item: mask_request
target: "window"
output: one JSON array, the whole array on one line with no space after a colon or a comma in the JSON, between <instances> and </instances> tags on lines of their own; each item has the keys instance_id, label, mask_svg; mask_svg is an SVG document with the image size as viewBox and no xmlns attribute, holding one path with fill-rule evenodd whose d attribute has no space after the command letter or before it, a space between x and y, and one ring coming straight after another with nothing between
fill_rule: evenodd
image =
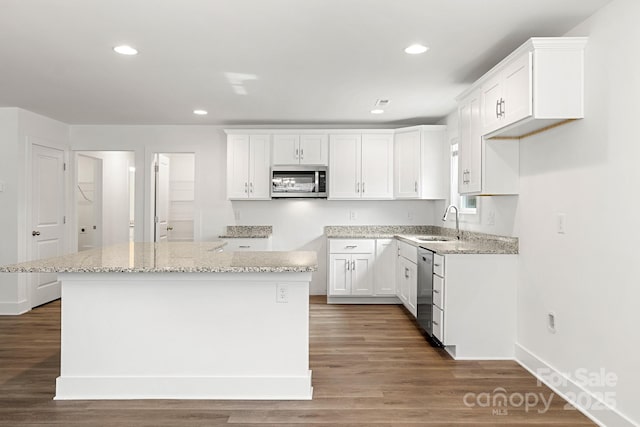
<instances>
[{"instance_id":1,"label":"window","mask_svg":"<svg viewBox=\"0 0 640 427\"><path fill-rule=\"evenodd\" d=\"M450 203L459 208L459 213L466 215L477 215L478 211L478 201L476 196L466 196L458 194L458 144L456 139L451 146L451 156L450 199Z\"/></svg>"}]
</instances>

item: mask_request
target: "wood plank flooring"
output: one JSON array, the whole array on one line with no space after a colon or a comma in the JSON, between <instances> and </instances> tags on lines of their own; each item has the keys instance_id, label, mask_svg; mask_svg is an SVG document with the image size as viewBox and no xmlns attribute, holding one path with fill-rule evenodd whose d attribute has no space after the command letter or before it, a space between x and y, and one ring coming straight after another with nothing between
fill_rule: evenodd
<instances>
[{"instance_id":1,"label":"wood plank flooring","mask_svg":"<svg viewBox=\"0 0 640 427\"><path fill-rule=\"evenodd\" d=\"M54 401L55 379L59 374L60 300L18 317L0 316L0 426L192 426L239 425L303 426L324 424L334 426L423 426L529 426L533 425L574 426L595 425L577 411L564 408L565 402L554 395L547 411L542 403L527 409L521 403L520 396L533 403L533 396L548 398L553 394L548 388L538 385L535 379L514 361L453 361L443 350L432 348L422 337L405 311L399 306L362 306L326 305L324 297L311 297L310 364L313 371L314 399L310 401L194 401L159 400L109 401ZM491 404L502 388L512 403L502 406Z\"/></svg>"}]
</instances>

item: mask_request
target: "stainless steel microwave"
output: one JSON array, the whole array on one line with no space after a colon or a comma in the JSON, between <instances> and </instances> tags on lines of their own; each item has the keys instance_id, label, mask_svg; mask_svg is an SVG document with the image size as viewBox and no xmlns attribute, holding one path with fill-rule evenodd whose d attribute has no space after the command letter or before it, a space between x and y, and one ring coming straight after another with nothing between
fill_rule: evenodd
<instances>
[{"instance_id":1,"label":"stainless steel microwave","mask_svg":"<svg viewBox=\"0 0 640 427\"><path fill-rule=\"evenodd\" d=\"M327 168L323 166L278 166L271 169L271 198L327 198Z\"/></svg>"}]
</instances>

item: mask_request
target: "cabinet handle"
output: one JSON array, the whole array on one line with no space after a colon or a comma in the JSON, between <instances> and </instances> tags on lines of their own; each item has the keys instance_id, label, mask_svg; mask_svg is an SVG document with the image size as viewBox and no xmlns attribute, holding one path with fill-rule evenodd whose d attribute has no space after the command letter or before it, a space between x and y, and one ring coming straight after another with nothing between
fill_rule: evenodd
<instances>
[{"instance_id":1,"label":"cabinet handle","mask_svg":"<svg viewBox=\"0 0 640 427\"><path fill-rule=\"evenodd\" d=\"M405 267L405 278L409 278L409 269Z\"/></svg>"},{"instance_id":2,"label":"cabinet handle","mask_svg":"<svg viewBox=\"0 0 640 427\"><path fill-rule=\"evenodd\" d=\"M359 193L360 193L360 184L358 181L356 184L356 192Z\"/></svg>"},{"instance_id":3,"label":"cabinet handle","mask_svg":"<svg viewBox=\"0 0 640 427\"><path fill-rule=\"evenodd\" d=\"M355 271L356 269L356 264L354 259L352 262L352 270Z\"/></svg>"},{"instance_id":4,"label":"cabinet handle","mask_svg":"<svg viewBox=\"0 0 640 427\"><path fill-rule=\"evenodd\" d=\"M347 245L346 244L345 249L353 249L357 248L357 245Z\"/></svg>"},{"instance_id":5,"label":"cabinet handle","mask_svg":"<svg viewBox=\"0 0 640 427\"><path fill-rule=\"evenodd\" d=\"M251 182L249 187L250 189L250 193L253 193L254 191L254 187L253 182Z\"/></svg>"},{"instance_id":6,"label":"cabinet handle","mask_svg":"<svg viewBox=\"0 0 640 427\"><path fill-rule=\"evenodd\" d=\"M496 106L495 108L496 118L500 118L500 100L496 100Z\"/></svg>"},{"instance_id":7,"label":"cabinet handle","mask_svg":"<svg viewBox=\"0 0 640 427\"><path fill-rule=\"evenodd\" d=\"M440 292L438 290L434 289L433 292L434 293L439 294Z\"/></svg>"},{"instance_id":8,"label":"cabinet handle","mask_svg":"<svg viewBox=\"0 0 640 427\"><path fill-rule=\"evenodd\" d=\"M248 194L248 182L245 182L244 185L245 189L244 187L244 192Z\"/></svg>"},{"instance_id":9,"label":"cabinet handle","mask_svg":"<svg viewBox=\"0 0 640 427\"><path fill-rule=\"evenodd\" d=\"M365 191L365 184L366 183L362 182L362 192L364 195Z\"/></svg>"},{"instance_id":10,"label":"cabinet handle","mask_svg":"<svg viewBox=\"0 0 640 427\"><path fill-rule=\"evenodd\" d=\"M249 248L252 246L248 245L240 245L239 248Z\"/></svg>"},{"instance_id":11,"label":"cabinet handle","mask_svg":"<svg viewBox=\"0 0 640 427\"><path fill-rule=\"evenodd\" d=\"M300 158L301 160L304 159L304 150L302 149L300 149Z\"/></svg>"},{"instance_id":12,"label":"cabinet handle","mask_svg":"<svg viewBox=\"0 0 640 427\"><path fill-rule=\"evenodd\" d=\"M506 102L503 98L501 101L501 113L503 117L506 116Z\"/></svg>"},{"instance_id":13,"label":"cabinet handle","mask_svg":"<svg viewBox=\"0 0 640 427\"><path fill-rule=\"evenodd\" d=\"M438 322L434 321L432 321L433 324L437 326L439 325Z\"/></svg>"},{"instance_id":14,"label":"cabinet handle","mask_svg":"<svg viewBox=\"0 0 640 427\"><path fill-rule=\"evenodd\" d=\"M297 147L295 150L295 159L299 159L299 150Z\"/></svg>"},{"instance_id":15,"label":"cabinet handle","mask_svg":"<svg viewBox=\"0 0 640 427\"><path fill-rule=\"evenodd\" d=\"M350 269L350 261L347 261L345 265L346 272L347 271L351 270Z\"/></svg>"},{"instance_id":16,"label":"cabinet handle","mask_svg":"<svg viewBox=\"0 0 640 427\"><path fill-rule=\"evenodd\" d=\"M42 234L38 231L32 231L32 236L39 236Z\"/></svg>"},{"instance_id":17,"label":"cabinet handle","mask_svg":"<svg viewBox=\"0 0 640 427\"><path fill-rule=\"evenodd\" d=\"M434 266L436 267L440 267L441 264L435 263Z\"/></svg>"},{"instance_id":18,"label":"cabinet handle","mask_svg":"<svg viewBox=\"0 0 640 427\"><path fill-rule=\"evenodd\" d=\"M418 189L418 185L417 181L414 181L414 190L417 194Z\"/></svg>"}]
</instances>

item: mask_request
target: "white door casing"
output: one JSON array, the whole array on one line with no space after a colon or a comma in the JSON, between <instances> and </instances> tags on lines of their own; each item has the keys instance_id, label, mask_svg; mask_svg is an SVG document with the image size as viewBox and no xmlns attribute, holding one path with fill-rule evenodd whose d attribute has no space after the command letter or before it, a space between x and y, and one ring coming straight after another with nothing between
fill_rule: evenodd
<instances>
[{"instance_id":1,"label":"white door casing","mask_svg":"<svg viewBox=\"0 0 640 427\"><path fill-rule=\"evenodd\" d=\"M156 164L156 170L155 174L156 178L155 195L155 241L158 242L166 241L168 237L169 199L169 175L170 161L168 156L162 154L158 154Z\"/></svg>"},{"instance_id":2,"label":"white door casing","mask_svg":"<svg viewBox=\"0 0 640 427\"><path fill-rule=\"evenodd\" d=\"M32 149L31 169L32 177L31 208L32 220L30 260L35 260L58 256L64 253L65 214L64 163L64 151L52 148L33 144ZM56 273L35 273L29 276L31 307L35 307L59 298L61 294L61 288Z\"/></svg>"}]
</instances>

